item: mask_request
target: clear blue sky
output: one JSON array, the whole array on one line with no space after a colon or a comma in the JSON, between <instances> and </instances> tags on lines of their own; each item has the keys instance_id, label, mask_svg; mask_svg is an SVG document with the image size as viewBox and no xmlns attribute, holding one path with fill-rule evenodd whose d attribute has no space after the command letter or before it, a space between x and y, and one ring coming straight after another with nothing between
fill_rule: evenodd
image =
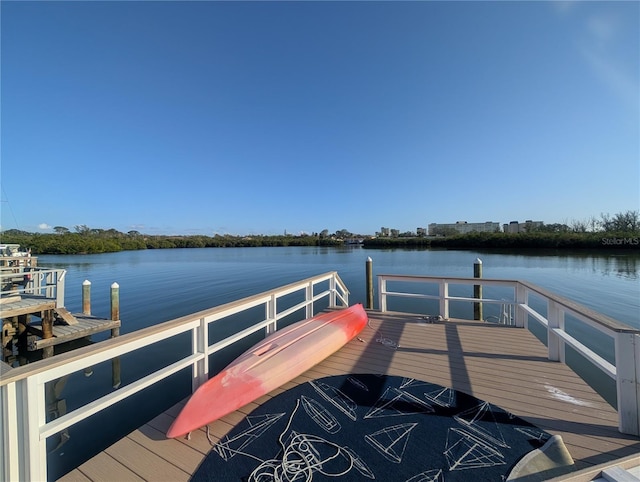
<instances>
[{"instance_id":1,"label":"clear blue sky","mask_svg":"<svg viewBox=\"0 0 640 482\"><path fill-rule=\"evenodd\" d=\"M411 232L430 223L541 220L547 223L568 222L640 208L640 2L203 2L17 2L1 1L1 140L2 228L51 233L54 226L131 230L152 234L272 234L345 230L370 235L383 226Z\"/></svg>"}]
</instances>

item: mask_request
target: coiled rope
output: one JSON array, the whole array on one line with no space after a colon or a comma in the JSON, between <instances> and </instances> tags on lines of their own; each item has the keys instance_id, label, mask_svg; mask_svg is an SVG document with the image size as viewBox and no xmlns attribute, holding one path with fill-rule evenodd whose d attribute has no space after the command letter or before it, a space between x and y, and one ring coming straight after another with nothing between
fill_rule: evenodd
<instances>
[{"instance_id":1,"label":"coiled rope","mask_svg":"<svg viewBox=\"0 0 640 482\"><path fill-rule=\"evenodd\" d=\"M299 398L286 426L279 439L283 454L282 459L271 459L263 462L249 475L249 481L254 482L272 481L279 482L303 481L308 482L312 480L314 470L328 477L341 477L350 471L354 465L353 456L339 445L315 435L294 433L287 446L283 440L283 436L289 429L294 416L298 409L300 401ZM349 461L348 468L338 473L331 473L323 470L323 465L335 459L340 456L344 457ZM317 460L313 453L313 444L320 444L335 449L335 453L321 460Z\"/></svg>"}]
</instances>

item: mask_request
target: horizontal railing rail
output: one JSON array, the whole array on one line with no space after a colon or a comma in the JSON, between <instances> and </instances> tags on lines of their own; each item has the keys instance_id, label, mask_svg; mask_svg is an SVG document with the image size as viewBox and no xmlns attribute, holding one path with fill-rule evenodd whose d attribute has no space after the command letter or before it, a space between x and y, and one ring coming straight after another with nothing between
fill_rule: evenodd
<instances>
[{"instance_id":1,"label":"horizontal railing rail","mask_svg":"<svg viewBox=\"0 0 640 482\"><path fill-rule=\"evenodd\" d=\"M14 368L3 374L0 384L2 407L1 431L3 447L1 472L5 480L45 480L47 475L46 442L47 438L94 415L99 412L184 369L191 369L193 391L209 377L209 356L261 330L267 334L276 330L278 321L302 309L306 318L313 316L315 302L327 298L329 308L348 307L349 291L336 272L329 272L272 290L107 340L93 345L20 367ZM187 356L140 379L51 421L46 421L45 384L70 374L171 338L185 332L191 332L191 350ZM209 324L262 305L265 310L265 318L246 329L209 345ZM304 293L304 301L280 310L277 303L282 297L299 292ZM321 283L328 283L328 287L316 293L314 288Z\"/></svg>"},{"instance_id":2,"label":"horizontal railing rail","mask_svg":"<svg viewBox=\"0 0 640 482\"><path fill-rule=\"evenodd\" d=\"M487 303L514 307L514 323L516 327L528 328L529 321L534 320L546 328L548 355L549 360L565 363L566 348L571 347L592 364L616 382L618 420L620 432L640 436L640 330L630 327L602 314L527 282L497 279L393 275L381 274L377 276L379 307L382 312L387 311L388 298L395 297L438 300L439 314L443 319L449 320L450 302ZM565 318L568 314L579 323L595 329L612 339L614 346L615 364L611 363L586 346L565 330ZM450 288L457 285L466 285L509 288L513 290L512 300L455 296L449 295ZM439 294L433 295L388 289L388 282L428 284L437 285ZM541 301L545 309L541 312L533 307L529 299L533 295Z\"/></svg>"}]
</instances>

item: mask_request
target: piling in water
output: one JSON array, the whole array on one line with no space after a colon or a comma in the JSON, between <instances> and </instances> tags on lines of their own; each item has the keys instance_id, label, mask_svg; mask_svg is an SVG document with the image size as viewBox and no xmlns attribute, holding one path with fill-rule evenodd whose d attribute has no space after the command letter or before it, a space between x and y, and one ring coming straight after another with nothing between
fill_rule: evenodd
<instances>
[{"instance_id":1,"label":"piling in water","mask_svg":"<svg viewBox=\"0 0 640 482\"><path fill-rule=\"evenodd\" d=\"M372 262L372 258L368 256L366 263L366 294L367 292L366 301L366 309L373 309L374 298L373 289L373 279Z\"/></svg>"},{"instance_id":2,"label":"piling in water","mask_svg":"<svg viewBox=\"0 0 640 482\"><path fill-rule=\"evenodd\" d=\"M82 285L82 311L84 315L91 315L91 281L85 280Z\"/></svg>"},{"instance_id":3,"label":"piling in water","mask_svg":"<svg viewBox=\"0 0 640 482\"><path fill-rule=\"evenodd\" d=\"M481 302L474 302L474 320L483 320L483 308ZM478 257L474 263L474 278L482 278L482 261ZM482 285L474 285L474 298L478 299L482 299Z\"/></svg>"}]
</instances>

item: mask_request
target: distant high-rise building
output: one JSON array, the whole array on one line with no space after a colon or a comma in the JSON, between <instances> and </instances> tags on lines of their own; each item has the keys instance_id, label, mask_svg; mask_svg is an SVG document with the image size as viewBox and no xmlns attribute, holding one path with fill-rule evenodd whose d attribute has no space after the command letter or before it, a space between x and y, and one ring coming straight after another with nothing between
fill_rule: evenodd
<instances>
[{"instance_id":1,"label":"distant high-rise building","mask_svg":"<svg viewBox=\"0 0 640 482\"><path fill-rule=\"evenodd\" d=\"M428 231L429 229L429 235L445 235L454 232L461 234L465 234L473 232L500 232L500 225L498 222L470 223L466 221L458 221L455 223L446 223L442 224L434 223L429 224Z\"/></svg>"},{"instance_id":2,"label":"distant high-rise building","mask_svg":"<svg viewBox=\"0 0 640 482\"><path fill-rule=\"evenodd\" d=\"M541 221L537 221L527 220L523 223L519 223L518 221L512 221L508 224L503 224L503 229L505 233L519 233L528 232L533 230L545 224Z\"/></svg>"}]
</instances>

